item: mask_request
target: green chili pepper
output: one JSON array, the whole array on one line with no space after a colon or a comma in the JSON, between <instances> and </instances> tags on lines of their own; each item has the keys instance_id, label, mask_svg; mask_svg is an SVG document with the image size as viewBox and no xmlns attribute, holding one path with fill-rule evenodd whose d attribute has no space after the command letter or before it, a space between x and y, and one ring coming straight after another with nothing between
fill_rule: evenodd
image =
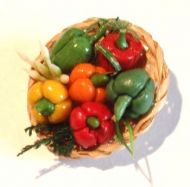
<instances>
[{"instance_id":1,"label":"green chili pepper","mask_svg":"<svg viewBox=\"0 0 190 187\"><path fill-rule=\"evenodd\" d=\"M94 74L91 78L91 80L95 86L99 87L107 85L108 81L109 83L110 77L106 74Z\"/></svg>"},{"instance_id":2,"label":"green chili pepper","mask_svg":"<svg viewBox=\"0 0 190 187\"><path fill-rule=\"evenodd\" d=\"M44 116L48 116L52 114L53 113L55 109L55 105L51 102L48 100L44 98L41 99L37 102L35 106L36 110Z\"/></svg>"},{"instance_id":3,"label":"green chili pepper","mask_svg":"<svg viewBox=\"0 0 190 187\"><path fill-rule=\"evenodd\" d=\"M132 98L126 95L122 95L124 96L119 96L116 101L114 105L114 112L116 120L116 121L120 121L125 112L126 109L129 105L132 99Z\"/></svg>"},{"instance_id":4,"label":"green chili pepper","mask_svg":"<svg viewBox=\"0 0 190 187\"><path fill-rule=\"evenodd\" d=\"M108 60L109 61L116 71L117 72L121 71L122 69L119 63L116 59L111 52L106 49L99 44L96 44L96 50L101 52Z\"/></svg>"},{"instance_id":5,"label":"green chili pepper","mask_svg":"<svg viewBox=\"0 0 190 187\"><path fill-rule=\"evenodd\" d=\"M86 33L80 29L72 28L65 33L63 35L59 41L54 45L51 54L51 59L53 63L60 67L63 73L67 73L70 72L73 67L78 64L87 61L89 61L92 56L93 52L93 44L106 33L106 26L102 25L99 29L95 34L95 35L90 36Z\"/></svg>"},{"instance_id":6,"label":"green chili pepper","mask_svg":"<svg viewBox=\"0 0 190 187\"><path fill-rule=\"evenodd\" d=\"M123 49L122 50L127 48L128 46L128 44L126 40L126 35L127 29L120 29L119 32L119 37L117 41L116 40L116 45L119 49Z\"/></svg>"}]
</instances>

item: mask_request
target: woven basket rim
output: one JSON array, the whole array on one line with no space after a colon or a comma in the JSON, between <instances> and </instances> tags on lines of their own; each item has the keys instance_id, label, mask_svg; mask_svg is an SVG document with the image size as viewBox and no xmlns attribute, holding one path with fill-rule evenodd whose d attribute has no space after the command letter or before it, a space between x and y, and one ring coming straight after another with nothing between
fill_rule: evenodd
<instances>
[{"instance_id":1,"label":"woven basket rim","mask_svg":"<svg viewBox=\"0 0 190 187\"><path fill-rule=\"evenodd\" d=\"M167 66L165 62L163 52L159 44L154 40L150 34L140 27L133 24L130 24L129 28L138 35L139 39L145 47L146 49L147 65L146 63L145 69L149 74L154 81L156 85L155 102L153 107L149 113L143 117L138 120L138 122L134 124L134 134L135 138L149 129L156 115L162 107L166 98L167 94L169 78L169 71ZM125 147L115 140L114 141L99 146L93 150L79 150L73 149L69 157L70 158L77 158L90 157L95 158L104 156L109 155L114 151L124 148ZM98 18L90 18L80 23L78 23L66 28L61 32L55 35L46 45L49 48L51 48L55 42L59 39L62 33L67 29L73 27L81 28L83 29L96 22L100 19ZM31 116L30 112L31 108L28 104L28 112L31 124L35 124L35 119ZM126 141L128 141L129 137L127 130L126 130L123 135ZM29 80L28 89L35 81L30 78ZM61 158L66 158L63 156L61 156L56 153L55 154ZM35 59L38 60L42 57L40 55ZM42 137L38 135L39 138L43 138ZM47 148L52 151L50 147Z\"/></svg>"}]
</instances>

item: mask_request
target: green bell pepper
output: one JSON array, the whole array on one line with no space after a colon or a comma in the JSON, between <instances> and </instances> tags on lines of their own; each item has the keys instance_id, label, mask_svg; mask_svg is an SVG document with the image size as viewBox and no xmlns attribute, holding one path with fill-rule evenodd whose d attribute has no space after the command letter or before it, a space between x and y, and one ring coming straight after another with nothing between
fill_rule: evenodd
<instances>
[{"instance_id":1,"label":"green bell pepper","mask_svg":"<svg viewBox=\"0 0 190 187\"><path fill-rule=\"evenodd\" d=\"M111 79L107 85L106 90L106 97L109 102L113 103L117 97L118 95L119 94L115 91L114 86L114 79Z\"/></svg>"},{"instance_id":2,"label":"green bell pepper","mask_svg":"<svg viewBox=\"0 0 190 187\"><path fill-rule=\"evenodd\" d=\"M81 36L85 34L84 33L81 29L76 28L72 28L70 29L64 33L61 37L54 45L51 51L50 55L52 59L56 57L53 56L58 53L73 37Z\"/></svg>"},{"instance_id":3,"label":"green bell pepper","mask_svg":"<svg viewBox=\"0 0 190 187\"><path fill-rule=\"evenodd\" d=\"M123 116L126 116L130 118L135 118L135 119L145 114L150 110L153 105L154 101L155 86L153 81L149 76L147 72L143 69L137 68L132 70L131 70L120 73L113 79L108 83L106 90L106 94L108 101L110 101L115 104L114 105L114 113L117 121L121 120Z\"/></svg>"},{"instance_id":4,"label":"green bell pepper","mask_svg":"<svg viewBox=\"0 0 190 187\"><path fill-rule=\"evenodd\" d=\"M65 32L63 35L54 45L51 52L51 56L50 56L53 63L60 67L63 73L69 73L73 67L77 64L90 60L92 56L93 52L93 47L94 43L104 35L106 31L106 25L101 25L99 29L95 34L91 36L82 30L77 28L72 28Z\"/></svg>"},{"instance_id":5,"label":"green bell pepper","mask_svg":"<svg viewBox=\"0 0 190 187\"><path fill-rule=\"evenodd\" d=\"M119 74L116 78L114 83L114 87L115 91L119 94L126 94L132 97L138 96L137 95L145 86L145 85L149 78L149 76L146 71L145 71L141 69L134 69L136 70L131 70L126 72L126 71Z\"/></svg>"}]
</instances>

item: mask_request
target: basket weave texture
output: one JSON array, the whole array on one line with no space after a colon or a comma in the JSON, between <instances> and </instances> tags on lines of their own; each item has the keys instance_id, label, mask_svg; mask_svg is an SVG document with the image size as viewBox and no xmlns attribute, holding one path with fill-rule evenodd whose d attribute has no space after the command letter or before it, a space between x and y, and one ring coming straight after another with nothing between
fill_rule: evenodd
<instances>
[{"instance_id":1,"label":"basket weave texture","mask_svg":"<svg viewBox=\"0 0 190 187\"><path fill-rule=\"evenodd\" d=\"M162 107L166 98L168 86L169 75L169 71L167 65L165 64L163 52L159 44L155 41L150 34L140 27L133 24L129 24L129 29L136 33L146 50L147 62L145 66L145 70L149 73L150 77L154 80L156 86L155 101L154 105L150 112L139 120L133 125L135 138L139 136L139 135L147 130L151 125L156 115ZM101 145L94 150L81 150L73 149L70 155L70 158L75 158L90 157L95 158L105 156L111 154L112 152L123 148L123 146L117 141L112 141L112 142ZM84 29L90 25L98 21L98 18L90 18L80 23L73 25L69 28L73 27ZM46 46L51 49L54 43L59 39L63 32L68 29L67 27L60 33L56 35L48 42ZM28 105L28 111L30 119L32 125L36 124L35 120L30 114L30 108ZM127 142L129 138L128 130L126 129L123 135ZM35 82L32 78L29 81L29 87ZM39 55L36 60L42 59L41 55ZM40 135L39 138L43 138ZM50 151L52 150L48 147Z\"/></svg>"}]
</instances>

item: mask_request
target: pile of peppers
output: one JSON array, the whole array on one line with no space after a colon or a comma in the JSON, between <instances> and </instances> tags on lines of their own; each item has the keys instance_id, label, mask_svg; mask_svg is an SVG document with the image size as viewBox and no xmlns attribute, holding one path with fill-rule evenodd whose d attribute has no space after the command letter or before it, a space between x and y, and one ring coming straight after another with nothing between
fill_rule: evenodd
<instances>
[{"instance_id":1,"label":"pile of peppers","mask_svg":"<svg viewBox=\"0 0 190 187\"><path fill-rule=\"evenodd\" d=\"M76 149L82 149L86 150L95 148L99 145L116 141L115 137L119 137L118 140L123 140L122 134L125 130L121 124L126 120L130 121L137 120L148 113L154 105L154 101L155 87L154 82L142 66L146 64L146 52L140 40L129 30L127 24L118 19L110 21L105 19L100 22L98 22L83 30L78 28L71 28L65 31L59 39L50 50L50 58L53 64L57 65L61 69L62 73L69 75L69 83L65 85L56 80L47 80L43 82L37 81L29 88L28 97L28 102L31 109L31 115L35 120L37 124L50 124L55 125L67 121L75 141ZM95 34L88 34L93 32Z\"/></svg>"}]
</instances>

